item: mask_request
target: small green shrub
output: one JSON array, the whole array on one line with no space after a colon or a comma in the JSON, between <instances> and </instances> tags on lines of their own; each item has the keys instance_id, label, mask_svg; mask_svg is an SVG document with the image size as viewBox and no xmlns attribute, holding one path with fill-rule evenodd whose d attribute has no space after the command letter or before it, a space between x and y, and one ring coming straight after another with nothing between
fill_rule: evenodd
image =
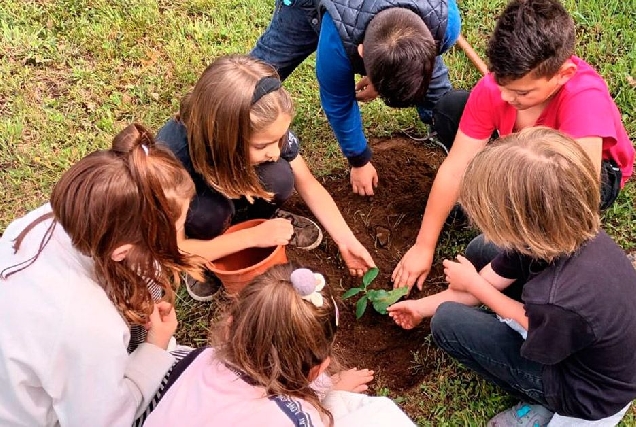
<instances>
[{"instance_id":1,"label":"small green shrub","mask_svg":"<svg viewBox=\"0 0 636 427\"><path fill-rule=\"evenodd\" d=\"M387 314L387 308L404 296L408 294L408 287L397 288L390 291L384 290L368 289L371 283L377 278L379 271L378 267L373 267L366 272L362 279L362 283L360 287L351 288L343 294L342 299L345 300L354 296L360 293L365 293L356 303L356 318L360 319L364 313L370 301L374 309L381 314Z\"/></svg>"}]
</instances>

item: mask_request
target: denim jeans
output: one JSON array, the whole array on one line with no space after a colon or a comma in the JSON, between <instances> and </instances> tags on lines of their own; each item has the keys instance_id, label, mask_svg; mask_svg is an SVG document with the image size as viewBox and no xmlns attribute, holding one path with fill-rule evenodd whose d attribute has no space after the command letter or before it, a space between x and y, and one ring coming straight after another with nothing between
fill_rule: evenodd
<instances>
[{"instance_id":1,"label":"denim jeans","mask_svg":"<svg viewBox=\"0 0 636 427\"><path fill-rule=\"evenodd\" d=\"M250 56L260 59L276 68L282 80L286 79L304 60L316 50L320 31L320 22L316 0L276 0L275 7L270 24L258 40L254 49L250 52Z\"/></svg>"},{"instance_id":2,"label":"denim jeans","mask_svg":"<svg viewBox=\"0 0 636 427\"><path fill-rule=\"evenodd\" d=\"M320 31L320 17L315 0L276 0L275 7L270 24L258 40L250 55L272 65L278 72L282 80L286 79L293 71L301 63L316 50ZM416 105L419 117L424 123L432 124L433 108L439 99L452 88L448 75L448 70L441 56L437 56L429 88L424 100Z\"/></svg>"},{"instance_id":3,"label":"denim jeans","mask_svg":"<svg viewBox=\"0 0 636 427\"><path fill-rule=\"evenodd\" d=\"M520 356L520 348L524 341L520 334L498 320L495 314L484 309L471 307L455 302L446 302L441 304L432 318L430 327L433 338L437 345L462 364L471 369L487 380L497 385L521 401L539 404L548 407L544 394L542 380L543 365Z\"/></svg>"}]
</instances>

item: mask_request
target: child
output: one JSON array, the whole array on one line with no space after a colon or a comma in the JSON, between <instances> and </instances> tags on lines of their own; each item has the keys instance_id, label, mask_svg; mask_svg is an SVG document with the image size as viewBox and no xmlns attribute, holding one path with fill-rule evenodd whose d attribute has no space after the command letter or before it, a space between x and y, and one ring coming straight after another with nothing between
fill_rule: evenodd
<instances>
[{"instance_id":1,"label":"child","mask_svg":"<svg viewBox=\"0 0 636 427\"><path fill-rule=\"evenodd\" d=\"M350 175L353 192L362 195L373 195L378 182L378 175L370 160L372 154L365 137L357 101L370 101L379 95L389 107L417 106L422 122L432 124L432 110L438 99L451 89L447 70L441 55L450 49L459 36L461 24L459 11L455 0L277 0L270 25L258 41L251 55L274 66L283 80L307 57L316 50L316 74L319 85L321 104L341 148L351 167ZM356 73L365 76L356 84L354 80Z\"/></svg>"},{"instance_id":2,"label":"child","mask_svg":"<svg viewBox=\"0 0 636 427\"><path fill-rule=\"evenodd\" d=\"M461 177L468 163L487 144L495 129L503 136L528 127L541 125L560 130L576 139L590 157L602 179L600 208L605 209L612 204L627 179L631 176L634 158L634 150L604 80L586 63L574 55L575 31L573 20L558 0L512 0L499 18L487 50L491 73L480 80L466 101L467 96L454 93L439 102L439 118L462 115L458 131L448 156L440 167L432 187L416 242L397 265L392 276L396 287L419 285L420 289L430 270L438 238L445 221L457 199ZM453 128L447 123L437 123L437 128ZM449 137L452 141L455 132L449 131Z\"/></svg>"},{"instance_id":3,"label":"child","mask_svg":"<svg viewBox=\"0 0 636 427\"><path fill-rule=\"evenodd\" d=\"M320 242L322 235L318 226L307 218L276 210L291 196L294 187L336 243L351 274L361 275L374 264L372 258L350 230L330 195L314 177L299 152L298 140L288 129L293 116L293 107L290 95L283 89L275 71L268 65L247 56L233 55L218 58L203 72L192 93L185 98L177 117L169 121L159 132L157 138L171 149L192 176L196 186L196 193L187 216L185 230L180 237L180 246L184 251L201 256L211 261L246 248L293 244L305 249L315 248ZM186 282L193 298L203 301L211 299L215 290L210 282ZM252 218L267 218L266 222L253 228L222 235L227 226Z\"/></svg>"},{"instance_id":4,"label":"child","mask_svg":"<svg viewBox=\"0 0 636 427\"><path fill-rule=\"evenodd\" d=\"M456 261L444 260L446 279L456 302L441 303L431 322L432 335L437 344L462 363L521 399L523 403L495 417L488 425L497 426L549 426L568 425L585 426L587 421L597 420L596 426L617 425L636 393L636 272L625 254L600 227L598 170L578 143L556 130L535 127L510 136L480 152L468 166L460 192L460 202L470 218L482 231L486 240L504 250L478 273L470 260L459 255ZM397 323L408 328L419 321L417 314L396 304L389 309ZM517 280L525 280L521 303L499 292ZM484 303L492 312L464 305Z\"/></svg>"},{"instance_id":5,"label":"child","mask_svg":"<svg viewBox=\"0 0 636 427\"><path fill-rule=\"evenodd\" d=\"M151 134L139 125L130 125L114 138L111 149L94 152L70 168L55 185L49 202L9 225L0 241L0 383L0 426L83 426L130 425L145 408L174 360L166 349L177 324L173 303L174 295L172 281L180 269L196 270L191 258L182 254L177 247L177 230L183 227L188 204L195 187L179 163L169 152L155 146ZM148 329L147 339L128 355L131 325L141 325ZM164 301L155 303L147 286L148 281L162 288Z\"/></svg>"},{"instance_id":6,"label":"child","mask_svg":"<svg viewBox=\"0 0 636 427\"><path fill-rule=\"evenodd\" d=\"M342 372L330 378L325 373L331 362L334 340L338 325L338 309L332 297L323 294L325 283L324 277L307 269L286 264L272 267L242 290L225 319L218 322L213 338L213 347L196 351L176 365L168 380L168 388L144 425L148 427L172 425L203 426L322 426L333 425L334 419L341 425L413 426L407 417L386 398L373 398L341 391L364 391L373 377L373 371L354 369ZM367 404L352 410L351 402L363 401ZM331 413L329 404L333 405L339 413ZM342 405L344 396L349 404Z\"/></svg>"}]
</instances>

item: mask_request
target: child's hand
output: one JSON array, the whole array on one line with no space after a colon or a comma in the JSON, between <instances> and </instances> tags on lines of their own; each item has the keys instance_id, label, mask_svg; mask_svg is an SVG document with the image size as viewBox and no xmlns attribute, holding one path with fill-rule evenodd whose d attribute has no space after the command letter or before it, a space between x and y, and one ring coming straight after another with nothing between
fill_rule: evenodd
<instances>
[{"instance_id":1,"label":"child's hand","mask_svg":"<svg viewBox=\"0 0 636 427\"><path fill-rule=\"evenodd\" d=\"M332 384L333 382L332 390L340 390L359 393L368 390L368 383L373 380L374 371L366 369L359 370L356 368L345 370L331 376Z\"/></svg>"},{"instance_id":2,"label":"child's hand","mask_svg":"<svg viewBox=\"0 0 636 427\"><path fill-rule=\"evenodd\" d=\"M393 285L393 289L408 286L409 292L416 283L418 288L421 291L424 282L430 271L433 259L434 250L430 250L417 244L415 244L407 251L395 268L392 274Z\"/></svg>"},{"instance_id":3,"label":"child's hand","mask_svg":"<svg viewBox=\"0 0 636 427\"><path fill-rule=\"evenodd\" d=\"M273 218L275 219L270 219L257 226L250 229L255 247L270 247L288 244L293 234L293 227L291 223L288 219L280 218Z\"/></svg>"},{"instance_id":4,"label":"child's hand","mask_svg":"<svg viewBox=\"0 0 636 427\"><path fill-rule=\"evenodd\" d=\"M457 291L466 292L470 292L469 286L479 280L479 274L470 261L461 255L457 255L457 262L452 261L447 259L443 261L444 271L446 280L449 284L449 288Z\"/></svg>"},{"instance_id":5,"label":"child's hand","mask_svg":"<svg viewBox=\"0 0 636 427\"><path fill-rule=\"evenodd\" d=\"M351 275L356 276L361 276L370 268L376 266L371 256L364 246L354 237L348 242L340 243L338 247L343 260L347 266Z\"/></svg>"},{"instance_id":6,"label":"child's hand","mask_svg":"<svg viewBox=\"0 0 636 427\"><path fill-rule=\"evenodd\" d=\"M397 324L404 329L412 329L420 323L424 316L421 311L419 305L419 300L406 300L394 304L388 307L387 310L389 315L394 321Z\"/></svg>"},{"instance_id":7,"label":"child's hand","mask_svg":"<svg viewBox=\"0 0 636 427\"><path fill-rule=\"evenodd\" d=\"M173 306L169 303L164 301L155 304L154 310L151 315L149 324L147 325L148 333L146 340L148 343L153 344L163 349L167 349L171 338L177 329L178 322L176 317L176 313Z\"/></svg>"},{"instance_id":8,"label":"child's hand","mask_svg":"<svg viewBox=\"0 0 636 427\"><path fill-rule=\"evenodd\" d=\"M356 83L355 87L356 95L356 100L364 102L368 102L376 99L379 94L375 89L368 76L364 76Z\"/></svg>"},{"instance_id":9,"label":"child's hand","mask_svg":"<svg viewBox=\"0 0 636 427\"><path fill-rule=\"evenodd\" d=\"M350 171L350 184L351 182L353 192L362 196L370 196L374 195L374 188L377 188L378 184L378 175L376 169L369 161L368 163L360 167L352 167Z\"/></svg>"}]
</instances>

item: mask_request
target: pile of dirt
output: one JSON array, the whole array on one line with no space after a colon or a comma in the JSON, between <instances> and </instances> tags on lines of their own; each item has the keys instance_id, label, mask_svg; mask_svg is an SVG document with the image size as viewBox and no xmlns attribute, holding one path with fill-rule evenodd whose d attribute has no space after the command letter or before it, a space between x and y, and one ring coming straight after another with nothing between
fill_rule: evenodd
<instances>
[{"instance_id":1,"label":"pile of dirt","mask_svg":"<svg viewBox=\"0 0 636 427\"><path fill-rule=\"evenodd\" d=\"M373 163L380 175L380 184L373 197L362 197L352 193L347 170L322 179L323 185L332 196L355 235L370 252L381 272L371 287L378 289L392 289L390 278L395 266L414 241L418 231L429 191L437 170L444 157L442 150L416 143L408 139L394 138L373 143ZM423 326L409 332L401 329L388 316L378 314L370 305L360 320L355 319L355 297L343 301L339 298L348 288L360 285L360 279L350 277L339 256L337 247L329 237L319 248L309 252L288 248L289 259L324 274L340 307L341 317L337 340L337 349L345 365L376 370L376 380L372 388L376 391L387 387L393 392L401 392L420 384L436 362L426 356L434 345L425 339L429 333L428 320L423 321ZM304 202L295 195L284 207L290 211L311 216ZM429 294L443 289L439 280L428 280L422 293ZM439 266L428 276L433 279L440 276ZM416 298L422 295L414 291L408 298Z\"/></svg>"}]
</instances>

